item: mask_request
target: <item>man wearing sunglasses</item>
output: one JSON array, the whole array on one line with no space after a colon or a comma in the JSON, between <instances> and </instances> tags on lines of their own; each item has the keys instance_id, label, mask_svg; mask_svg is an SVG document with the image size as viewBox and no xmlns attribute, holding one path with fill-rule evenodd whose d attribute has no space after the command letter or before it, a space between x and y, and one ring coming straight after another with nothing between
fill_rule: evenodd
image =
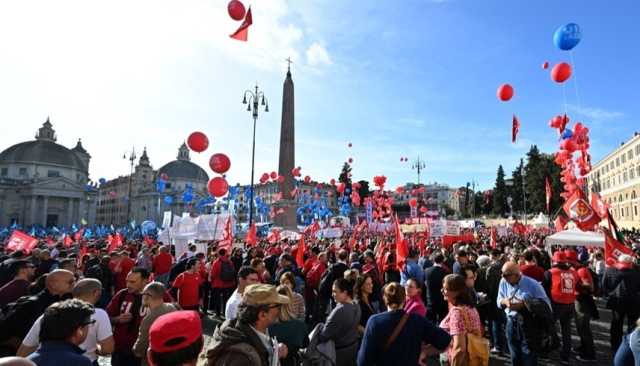
<instances>
[{"instance_id":1,"label":"man wearing sunglasses","mask_svg":"<svg viewBox=\"0 0 640 366\"><path fill-rule=\"evenodd\" d=\"M84 350L79 347L85 340L89 332L89 327L96 322L91 317L94 312L93 306L86 302L76 299L72 299L52 304L46 310L42 319L40 337L42 343L35 353L31 354L28 359L40 366L72 365L81 366L92 366L92 362L84 354Z\"/></svg>"},{"instance_id":2,"label":"man wearing sunglasses","mask_svg":"<svg viewBox=\"0 0 640 366\"><path fill-rule=\"evenodd\" d=\"M539 299L545 302L550 309L550 302L541 284L532 278L522 275L518 263L514 262L506 262L502 268L502 278L500 282L497 300L498 307L504 310L507 316L507 325L506 334L512 365L521 365L528 366L537 364L537 356L528 343L525 333L523 317L523 311L525 311L525 300Z\"/></svg>"}]
</instances>

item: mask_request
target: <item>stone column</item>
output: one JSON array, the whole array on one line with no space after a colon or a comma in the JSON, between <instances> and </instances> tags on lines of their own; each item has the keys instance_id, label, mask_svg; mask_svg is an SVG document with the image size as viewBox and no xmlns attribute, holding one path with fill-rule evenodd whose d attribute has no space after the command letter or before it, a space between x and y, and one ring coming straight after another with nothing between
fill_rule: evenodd
<instances>
[{"instance_id":1,"label":"stone column","mask_svg":"<svg viewBox=\"0 0 640 366\"><path fill-rule=\"evenodd\" d=\"M67 215L66 224L67 227L70 227L73 222L73 211L72 198L67 198L66 201L66 211Z\"/></svg>"},{"instance_id":2,"label":"stone column","mask_svg":"<svg viewBox=\"0 0 640 366\"><path fill-rule=\"evenodd\" d=\"M86 207L86 200L83 196L83 198L78 199L78 220L80 223L82 219L84 219L88 221Z\"/></svg>"},{"instance_id":3,"label":"stone column","mask_svg":"<svg viewBox=\"0 0 640 366\"><path fill-rule=\"evenodd\" d=\"M42 225L46 227L47 221L48 200L48 196L44 195L46 196L43 196L43 206L42 217L43 217L42 221Z\"/></svg>"},{"instance_id":4,"label":"stone column","mask_svg":"<svg viewBox=\"0 0 640 366\"><path fill-rule=\"evenodd\" d=\"M36 215L37 209L37 196L35 195L31 196L30 217L31 224L35 224L37 219Z\"/></svg>"},{"instance_id":5,"label":"stone column","mask_svg":"<svg viewBox=\"0 0 640 366\"><path fill-rule=\"evenodd\" d=\"M74 219L75 223L79 226L80 224L80 220L82 216L80 209L81 204L79 199L75 198L77 199L74 199L75 205L74 204L75 210L75 215Z\"/></svg>"}]
</instances>

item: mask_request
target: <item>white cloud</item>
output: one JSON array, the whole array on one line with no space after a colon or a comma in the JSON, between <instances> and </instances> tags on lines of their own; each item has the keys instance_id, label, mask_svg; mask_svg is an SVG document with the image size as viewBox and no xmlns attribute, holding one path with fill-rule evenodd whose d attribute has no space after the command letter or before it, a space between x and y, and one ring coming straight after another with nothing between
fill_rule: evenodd
<instances>
[{"instance_id":1,"label":"white cloud","mask_svg":"<svg viewBox=\"0 0 640 366\"><path fill-rule=\"evenodd\" d=\"M316 66L331 65L332 61L325 47L317 42L313 42L306 51L307 63L311 66Z\"/></svg>"},{"instance_id":2,"label":"white cloud","mask_svg":"<svg viewBox=\"0 0 640 366\"><path fill-rule=\"evenodd\" d=\"M617 111L611 111L596 107L591 107L579 106L568 104L567 108L577 114L587 118L592 121L597 122L601 122L613 120L622 118L624 115L624 113Z\"/></svg>"}]
</instances>

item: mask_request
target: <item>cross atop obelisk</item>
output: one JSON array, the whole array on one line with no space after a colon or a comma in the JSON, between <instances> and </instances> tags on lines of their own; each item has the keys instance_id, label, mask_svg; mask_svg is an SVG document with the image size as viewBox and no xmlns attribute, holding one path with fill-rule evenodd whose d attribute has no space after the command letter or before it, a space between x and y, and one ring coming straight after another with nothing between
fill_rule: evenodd
<instances>
[{"instance_id":1,"label":"cross atop obelisk","mask_svg":"<svg viewBox=\"0 0 640 366\"><path fill-rule=\"evenodd\" d=\"M288 66L287 73L290 74L290 67L293 62L290 57L289 57L284 60L287 62Z\"/></svg>"}]
</instances>

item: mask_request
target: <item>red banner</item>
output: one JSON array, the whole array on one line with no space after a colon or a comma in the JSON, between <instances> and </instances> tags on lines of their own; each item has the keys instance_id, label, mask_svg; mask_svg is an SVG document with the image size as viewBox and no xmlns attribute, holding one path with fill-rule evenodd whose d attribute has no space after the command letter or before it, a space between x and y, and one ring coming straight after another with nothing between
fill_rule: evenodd
<instances>
[{"instance_id":1,"label":"red banner","mask_svg":"<svg viewBox=\"0 0 640 366\"><path fill-rule=\"evenodd\" d=\"M6 248L12 251L16 251L20 250L26 253L30 253L32 249L36 246L38 242L36 238L32 237L25 233L18 230L14 230L6 245Z\"/></svg>"}]
</instances>

